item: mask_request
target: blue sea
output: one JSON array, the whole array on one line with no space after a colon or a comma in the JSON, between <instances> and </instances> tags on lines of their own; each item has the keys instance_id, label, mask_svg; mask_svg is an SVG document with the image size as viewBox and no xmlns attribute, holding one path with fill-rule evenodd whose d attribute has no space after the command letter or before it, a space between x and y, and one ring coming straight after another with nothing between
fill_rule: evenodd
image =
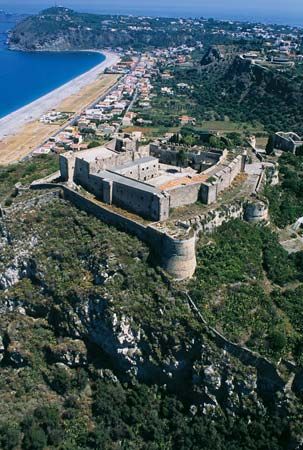
<instances>
[{"instance_id":1,"label":"blue sea","mask_svg":"<svg viewBox=\"0 0 303 450\"><path fill-rule=\"evenodd\" d=\"M189 0L185 1L177 0L95 0L64 0L58 3L66 7L85 12L93 12L101 14L125 14L159 16L170 17L202 17L220 19L235 20L297 26L303 27L303 4L302 0L290 0L286 1L278 0L258 0L243 2L243 0ZM0 0L0 8L11 12L31 14L36 13L47 7L53 6L57 3L52 0Z\"/></svg>"},{"instance_id":2,"label":"blue sea","mask_svg":"<svg viewBox=\"0 0 303 450\"><path fill-rule=\"evenodd\" d=\"M105 59L103 55L91 52L75 52L55 53L41 52L43 53L9 51L6 46L7 32L13 24L0 23L0 118L12 112L46 94L94 67Z\"/></svg>"}]
</instances>

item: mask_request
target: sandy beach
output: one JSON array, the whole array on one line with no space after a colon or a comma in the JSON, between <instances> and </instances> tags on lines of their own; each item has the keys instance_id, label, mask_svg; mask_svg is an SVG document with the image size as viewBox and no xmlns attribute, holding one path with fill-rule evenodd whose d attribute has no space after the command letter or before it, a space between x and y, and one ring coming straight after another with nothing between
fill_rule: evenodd
<instances>
[{"instance_id":1,"label":"sandy beach","mask_svg":"<svg viewBox=\"0 0 303 450\"><path fill-rule=\"evenodd\" d=\"M120 59L118 55L111 52L103 51L101 52L106 58L104 61L87 72L34 101L29 104L6 116L0 120L0 140L16 134L18 133L23 126L40 118L43 114L52 109L56 108L66 99L71 96L76 94L88 85L96 81L100 75L107 68L117 63Z\"/></svg>"}]
</instances>

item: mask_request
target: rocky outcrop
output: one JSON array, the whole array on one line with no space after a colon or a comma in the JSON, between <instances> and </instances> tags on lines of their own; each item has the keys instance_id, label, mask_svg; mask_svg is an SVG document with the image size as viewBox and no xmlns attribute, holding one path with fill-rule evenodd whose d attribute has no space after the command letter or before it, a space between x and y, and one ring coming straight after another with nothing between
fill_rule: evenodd
<instances>
[{"instance_id":1,"label":"rocky outcrop","mask_svg":"<svg viewBox=\"0 0 303 450\"><path fill-rule=\"evenodd\" d=\"M29 249L35 246L35 240L29 243L29 247L26 249L22 248L16 249L14 258L13 259L3 271L0 275L0 290L5 290L14 285L18 283L21 279L28 278L33 278L36 270L35 261L31 259Z\"/></svg>"},{"instance_id":2,"label":"rocky outcrop","mask_svg":"<svg viewBox=\"0 0 303 450\"><path fill-rule=\"evenodd\" d=\"M141 353L140 347L141 333L140 328L137 332L133 330L131 320L123 315L118 317L116 313L111 310L109 299L96 297L91 297L88 302L82 303L73 310L65 311L68 315L68 319L63 321L69 324L69 334L78 339L85 338L96 344L106 353L111 356L117 367L123 370L127 371L137 366L140 359Z\"/></svg>"},{"instance_id":3,"label":"rocky outcrop","mask_svg":"<svg viewBox=\"0 0 303 450\"><path fill-rule=\"evenodd\" d=\"M88 362L87 351L86 347L83 341L78 339L74 339L64 338L62 341L55 345L50 345L46 347L47 357L51 363L61 363L66 365L70 367L83 367L87 366Z\"/></svg>"},{"instance_id":4,"label":"rocky outcrop","mask_svg":"<svg viewBox=\"0 0 303 450\"><path fill-rule=\"evenodd\" d=\"M223 56L218 48L214 47L211 47L204 55L200 62L201 66L206 66L222 60L223 58Z\"/></svg>"},{"instance_id":5,"label":"rocky outcrop","mask_svg":"<svg viewBox=\"0 0 303 450\"><path fill-rule=\"evenodd\" d=\"M4 337L0 336L0 364L2 360L3 360L4 356L5 347L4 346L3 338Z\"/></svg>"}]
</instances>

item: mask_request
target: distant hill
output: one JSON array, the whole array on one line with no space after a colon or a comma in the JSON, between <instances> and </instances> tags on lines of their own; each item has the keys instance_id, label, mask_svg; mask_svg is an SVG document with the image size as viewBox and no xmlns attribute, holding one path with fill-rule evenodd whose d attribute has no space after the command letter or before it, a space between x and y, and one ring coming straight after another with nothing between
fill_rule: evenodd
<instances>
[{"instance_id":1,"label":"distant hill","mask_svg":"<svg viewBox=\"0 0 303 450\"><path fill-rule=\"evenodd\" d=\"M128 16L114 16L79 13L63 7L54 7L43 11L38 15L29 17L17 25L10 36L10 48L20 50L50 50L57 51L79 49L102 49L106 47L115 47L140 49L144 48L163 48L171 46L178 46L184 44L193 45L203 37L203 41L211 44L213 39L217 41L220 37L212 35L206 32L213 26L213 22L208 23L203 20L203 36L201 32L202 28L201 21L183 20L163 18L138 17Z\"/></svg>"},{"instance_id":2,"label":"distant hill","mask_svg":"<svg viewBox=\"0 0 303 450\"><path fill-rule=\"evenodd\" d=\"M175 43L192 43L193 39L191 35L170 24L170 19L161 19L156 23L155 19L99 15L78 13L62 7L55 7L43 11L38 15L30 17L18 24L13 31L10 38L10 45L11 49L32 50L61 50L84 49L111 47L130 47L137 48L143 46L157 46L161 47Z\"/></svg>"}]
</instances>

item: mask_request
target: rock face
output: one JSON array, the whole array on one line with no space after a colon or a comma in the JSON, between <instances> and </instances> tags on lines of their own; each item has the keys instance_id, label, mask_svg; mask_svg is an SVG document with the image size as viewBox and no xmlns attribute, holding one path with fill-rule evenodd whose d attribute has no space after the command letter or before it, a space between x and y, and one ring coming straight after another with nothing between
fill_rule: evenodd
<instances>
[{"instance_id":1,"label":"rock face","mask_svg":"<svg viewBox=\"0 0 303 450\"><path fill-rule=\"evenodd\" d=\"M46 348L48 355L49 360L53 363L62 363L70 367L82 367L87 366L88 362L87 355L87 350L85 345L83 341L78 339L73 339L65 338L60 342L56 345L50 345Z\"/></svg>"},{"instance_id":2,"label":"rock face","mask_svg":"<svg viewBox=\"0 0 303 450\"><path fill-rule=\"evenodd\" d=\"M296 408L302 389L302 376L298 373L293 384L288 372L283 379L275 365L244 348L230 342L204 322L190 305L186 296L178 290L179 284L171 285L163 273L148 265L149 250L139 240L110 228L61 199L53 199L53 204L41 207L46 215L45 222L37 221L34 228L35 238L31 237L33 220L22 223L22 213L28 218L29 211L25 211L20 198L20 211L14 210L9 222L10 241L4 244L1 264L4 269L14 268L15 274L0 291L0 367L22 375L41 367L42 377L56 373L59 367L65 372L92 373L97 377L137 384L141 382L165 386L177 393L185 391L188 396L190 414L224 414L236 418L253 409L262 415L268 404L287 415L291 408ZM207 218L199 217L189 227L209 231L228 219L243 215L243 206L240 202ZM174 247L170 253L177 259L179 249ZM25 235L27 248L21 245Z\"/></svg>"},{"instance_id":3,"label":"rock face","mask_svg":"<svg viewBox=\"0 0 303 450\"><path fill-rule=\"evenodd\" d=\"M3 339L1 335L0 338L0 364L1 362L2 361L4 357L4 353L5 349Z\"/></svg>"}]
</instances>

